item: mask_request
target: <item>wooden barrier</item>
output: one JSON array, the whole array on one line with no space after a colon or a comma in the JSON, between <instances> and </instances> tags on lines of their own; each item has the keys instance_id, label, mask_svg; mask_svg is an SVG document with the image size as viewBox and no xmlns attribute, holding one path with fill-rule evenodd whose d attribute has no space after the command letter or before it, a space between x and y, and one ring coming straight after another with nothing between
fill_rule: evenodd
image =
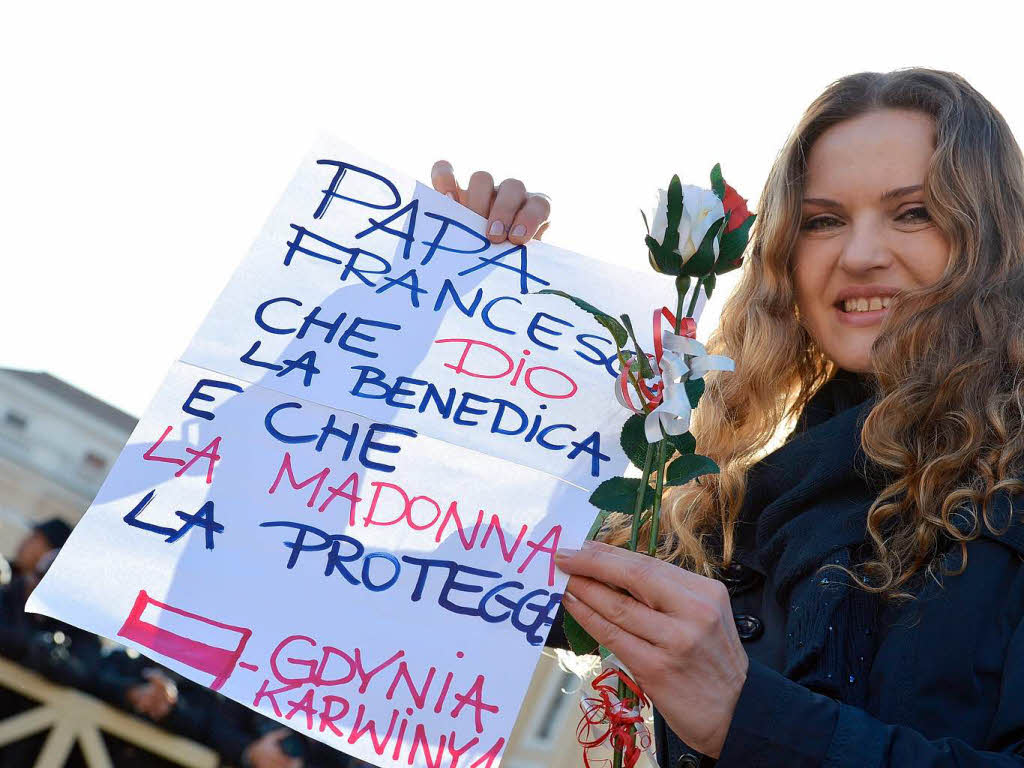
<instances>
[{"instance_id":1,"label":"wooden barrier","mask_svg":"<svg viewBox=\"0 0 1024 768\"><path fill-rule=\"evenodd\" d=\"M0 685L39 703L36 707L0 721L0 747L45 730L49 733L35 763L35 768L62 768L77 740L88 768L112 768L113 764L101 736L104 732L177 764L189 768L216 768L220 763L216 752L187 738L171 734L144 720L121 711L87 694L55 684L9 660L0 658Z\"/></svg>"}]
</instances>

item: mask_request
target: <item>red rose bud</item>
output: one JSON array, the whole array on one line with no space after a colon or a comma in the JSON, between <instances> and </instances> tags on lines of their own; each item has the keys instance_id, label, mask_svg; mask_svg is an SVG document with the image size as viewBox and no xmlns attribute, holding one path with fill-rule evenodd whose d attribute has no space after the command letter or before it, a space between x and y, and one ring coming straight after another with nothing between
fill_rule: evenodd
<instances>
[{"instance_id":1,"label":"red rose bud","mask_svg":"<svg viewBox=\"0 0 1024 768\"><path fill-rule=\"evenodd\" d=\"M726 182L723 202L723 207L725 211L729 216L727 225L723 234L726 234L740 227L749 216L750 212L747 207L747 200L741 197L737 191Z\"/></svg>"}]
</instances>

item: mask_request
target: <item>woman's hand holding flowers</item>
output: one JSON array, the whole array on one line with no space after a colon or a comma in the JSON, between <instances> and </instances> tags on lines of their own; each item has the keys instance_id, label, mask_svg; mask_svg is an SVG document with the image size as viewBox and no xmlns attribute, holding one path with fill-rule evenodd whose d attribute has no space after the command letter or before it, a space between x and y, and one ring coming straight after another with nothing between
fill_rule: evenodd
<instances>
[{"instance_id":1,"label":"woman's hand holding flowers","mask_svg":"<svg viewBox=\"0 0 1024 768\"><path fill-rule=\"evenodd\" d=\"M719 757L750 663L735 626L728 593L723 583L695 574L666 561L589 540L580 551L560 550L556 557L557 566L571 577L566 587L564 606L587 631L622 662L665 719L668 726L690 746L711 757Z\"/></svg>"}]
</instances>

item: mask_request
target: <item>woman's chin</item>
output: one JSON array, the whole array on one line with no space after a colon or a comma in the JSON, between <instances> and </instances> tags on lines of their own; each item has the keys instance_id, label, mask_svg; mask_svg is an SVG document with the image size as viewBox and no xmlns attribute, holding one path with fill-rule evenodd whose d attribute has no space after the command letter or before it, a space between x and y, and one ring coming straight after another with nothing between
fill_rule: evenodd
<instances>
[{"instance_id":1,"label":"woman's chin","mask_svg":"<svg viewBox=\"0 0 1024 768\"><path fill-rule=\"evenodd\" d=\"M877 329L867 333L851 333L849 329L845 329L835 341L825 347L825 353L839 368L856 373L869 373L873 372L871 357L872 344L877 336Z\"/></svg>"}]
</instances>

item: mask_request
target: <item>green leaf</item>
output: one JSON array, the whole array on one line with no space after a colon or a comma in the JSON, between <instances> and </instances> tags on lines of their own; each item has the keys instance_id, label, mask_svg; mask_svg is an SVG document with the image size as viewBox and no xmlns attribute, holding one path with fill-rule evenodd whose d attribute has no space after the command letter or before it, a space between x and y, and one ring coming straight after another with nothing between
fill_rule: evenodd
<instances>
[{"instance_id":1,"label":"green leaf","mask_svg":"<svg viewBox=\"0 0 1024 768\"><path fill-rule=\"evenodd\" d=\"M641 485L641 478L613 477L601 483L589 498L590 503L601 510L633 515L636 507L636 501ZM648 485L645 495L643 507L647 507L653 500L654 489Z\"/></svg>"},{"instance_id":2,"label":"green leaf","mask_svg":"<svg viewBox=\"0 0 1024 768\"><path fill-rule=\"evenodd\" d=\"M596 320L610 332L618 348L621 349L626 346L628 339L626 331L618 320L598 309L584 300L562 291L553 289L543 289L535 293L557 295L572 301L576 306L592 315Z\"/></svg>"},{"instance_id":3,"label":"green leaf","mask_svg":"<svg viewBox=\"0 0 1024 768\"><path fill-rule=\"evenodd\" d=\"M670 251L677 251L679 244L679 235L678 231L682 216L683 208L683 197L681 181L678 175L673 175L667 193L667 226L663 246Z\"/></svg>"},{"instance_id":4,"label":"green leaf","mask_svg":"<svg viewBox=\"0 0 1024 768\"><path fill-rule=\"evenodd\" d=\"M724 217L719 217L708 229L699 247L692 257L683 265L682 274L698 277L704 276L712 271L716 262L713 247L714 241L724 221Z\"/></svg>"},{"instance_id":5,"label":"green leaf","mask_svg":"<svg viewBox=\"0 0 1024 768\"><path fill-rule=\"evenodd\" d=\"M603 510L598 513L586 537L586 540L594 540L601 529L605 521L611 513Z\"/></svg>"},{"instance_id":6,"label":"green leaf","mask_svg":"<svg viewBox=\"0 0 1024 768\"><path fill-rule=\"evenodd\" d=\"M644 427L645 418L644 414L634 414L625 421L620 436L620 444L624 452L634 466L642 470L646 459L649 444L646 438Z\"/></svg>"},{"instance_id":7,"label":"green leaf","mask_svg":"<svg viewBox=\"0 0 1024 768\"><path fill-rule=\"evenodd\" d=\"M698 379L689 379L684 382L684 389L689 399L691 408L696 408L702 395L706 389L706 384L703 378Z\"/></svg>"},{"instance_id":8,"label":"green leaf","mask_svg":"<svg viewBox=\"0 0 1024 768\"><path fill-rule=\"evenodd\" d=\"M689 431L680 435L672 436L668 438L673 448L681 455L693 454L696 447L696 441L694 437Z\"/></svg>"},{"instance_id":9,"label":"green leaf","mask_svg":"<svg viewBox=\"0 0 1024 768\"><path fill-rule=\"evenodd\" d=\"M567 610L563 614L563 629L571 650L578 655L585 655L597 653L599 644L576 620Z\"/></svg>"},{"instance_id":10,"label":"green leaf","mask_svg":"<svg viewBox=\"0 0 1024 768\"><path fill-rule=\"evenodd\" d=\"M651 378L655 375L647 357L640 346L634 332L630 318L625 313L620 318L633 342L636 353L639 375L646 380Z\"/></svg>"},{"instance_id":11,"label":"green leaf","mask_svg":"<svg viewBox=\"0 0 1024 768\"><path fill-rule=\"evenodd\" d=\"M711 172L710 177L712 189L719 200L724 200L725 192L725 183L721 171L720 164L716 163Z\"/></svg>"},{"instance_id":12,"label":"green leaf","mask_svg":"<svg viewBox=\"0 0 1024 768\"><path fill-rule=\"evenodd\" d=\"M717 281L715 273L711 271L704 279L703 284L706 296L709 300L711 296Z\"/></svg>"},{"instance_id":13,"label":"green leaf","mask_svg":"<svg viewBox=\"0 0 1024 768\"><path fill-rule=\"evenodd\" d=\"M715 462L708 457L697 454L682 454L670 464L666 472L665 486L682 486L700 475L719 473L719 468Z\"/></svg>"},{"instance_id":14,"label":"green leaf","mask_svg":"<svg viewBox=\"0 0 1024 768\"><path fill-rule=\"evenodd\" d=\"M649 235L644 239L647 245L654 263L654 268L660 273L672 275L678 275L681 264L681 258L678 253L661 245L652 237Z\"/></svg>"},{"instance_id":15,"label":"green leaf","mask_svg":"<svg viewBox=\"0 0 1024 768\"><path fill-rule=\"evenodd\" d=\"M645 238L645 244L647 245L652 268L659 272L663 272L663 262L661 245L649 233Z\"/></svg>"},{"instance_id":16,"label":"green leaf","mask_svg":"<svg viewBox=\"0 0 1024 768\"><path fill-rule=\"evenodd\" d=\"M650 228L647 217L645 212L641 209L640 211L648 236L650 235Z\"/></svg>"},{"instance_id":17,"label":"green leaf","mask_svg":"<svg viewBox=\"0 0 1024 768\"><path fill-rule=\"evenodd\" d=\"M722 274L740 266L739 260L747 246L749 237L749 231L757 215L752 213L740 226L728 233L723 235L720 240L720 253L714 269L716 274Z\"/></svg>"}]
</instances>

